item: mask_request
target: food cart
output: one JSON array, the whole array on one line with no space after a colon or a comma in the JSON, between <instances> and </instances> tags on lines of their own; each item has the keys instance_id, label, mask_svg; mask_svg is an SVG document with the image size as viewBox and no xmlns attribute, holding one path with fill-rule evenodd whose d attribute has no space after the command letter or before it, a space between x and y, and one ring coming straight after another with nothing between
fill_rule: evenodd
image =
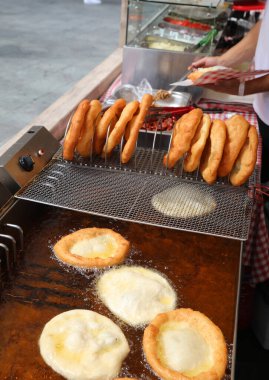
<instances>
[{"instance_id":1,"label":"food cart","mask_svg":"<svg viewBox=\"0 0 269 380\"><path fill-rule=\"evenodd\" d=\"M2 263L3 281L1 312L1 339L3 347L0 357L1 376L8 379L11 375L21 379L38 378L60 379L61 377L44 363L39 353L38 340L44 324L58 313L71 309L91 309L113 319L112 314L96 298L93 288L98 273L86 273L66 268L53 258L52 247L59 237L79 228L92 226L109 227L123 234L131 242L131 255L126 265L139 265L162 272L169 280L177 293L177 306L197 310L208 316L223 332L228 347L228 362L225 379L234 379L237 324L242 261L252 260L251 243L247 243L251 226L258 221L251 212L260 210L255 202L255 184L260 173L257 166L248 187L233 188L226 179L208 187L197 174L187 175L179 167L171 173L161 166L164 149L168 149L171 132L155 130L142 133L133 162L126 166L121 165L118 154L104 163L94 159L70 163L63 160L60 144L73 111L83 99L114 98L116 89L125 85L138 86L145 77L154 89L169 89L169 84L183 76L188 66L197 56L217 53L232 8L217 1L208 3L197 0L190 6L171 1L123 1L122 3L121 46L106 59L0 149L2 182L4 198L1 205L1 248L5 258ZM182 184L201 190L214 199L214 211L208 215L180 218L161 215L152 208L152 196ZM145 361L142 348L143 329L131 328L117 319L132 348L120 371L120 377L156 378ZM224 119L232 112L241 113L252 123L257 123L249 105L239 111L236 105L218 105L219 113L211 114L212 105L208 102L199 104L206 111L207 107L213 119L217 117ZM243 253L246 243L248 255L244 258ZM264 223L260 215L258 223Z\"/></svg>"}]
</instances>

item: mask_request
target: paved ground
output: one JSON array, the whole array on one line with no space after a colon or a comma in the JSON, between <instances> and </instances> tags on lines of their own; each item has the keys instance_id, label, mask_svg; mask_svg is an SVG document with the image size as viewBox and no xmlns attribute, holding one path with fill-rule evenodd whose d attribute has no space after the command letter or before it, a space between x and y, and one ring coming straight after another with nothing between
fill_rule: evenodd
<instances>
[{"instance_id":1,"label":"paved ground","mask_svg":"<svg viewBox=\"0 0 269 380\"><path fill-rule=\"evenodd\" d=\"M0 68L0 145L22 128L72 86L76 82L85 75L112 52L118 45L119 38L120 0L104 0L100 5L85 5L82 0L0 0Z\"/></svg>"}]
</instances>

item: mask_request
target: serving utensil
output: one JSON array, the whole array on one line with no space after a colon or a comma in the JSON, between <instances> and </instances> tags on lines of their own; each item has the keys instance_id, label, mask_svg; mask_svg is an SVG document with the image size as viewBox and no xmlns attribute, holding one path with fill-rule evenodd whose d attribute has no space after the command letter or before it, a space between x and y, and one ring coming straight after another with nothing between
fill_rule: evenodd
<instances>
[{"instance_id":1,"label":"serving utensil","mask_svg":"<svg viewBox=\"0 0 269 380\"><path fill-rule=\"evenodd\" d=\"M171 86L169 90L164 90L162 89L158 90L154 97L154 102L158 101L159 100L163 100L168 98L171 97L171 96L173 92L178 86L177 84L172 84L174 85L169 85ZM185 80L186 78L192 71L192 70L187 69L189 70L185 71L181 78L177 81L177 82Z\"/></svg>"},{"instance_id":2,"label":"serving utensil","mask_svg":"<svg viewBox=\"0 0 269 380\"><path fill-rule=\"evenodd\" d=\"M213 29L195 45L190 47L186 47L184 51L187 52L194 52L198 50L198 49L202 49L206 46L210 44L214 39L217 34L218 34L218 30L217 29Z\"/></svg>"}]
</instances>

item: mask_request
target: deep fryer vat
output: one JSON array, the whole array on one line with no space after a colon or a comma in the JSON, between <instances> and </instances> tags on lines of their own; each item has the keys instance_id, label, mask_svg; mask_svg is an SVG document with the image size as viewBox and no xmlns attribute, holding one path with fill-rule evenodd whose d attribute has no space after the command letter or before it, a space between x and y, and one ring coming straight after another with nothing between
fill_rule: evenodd
<instances>
[{"instance_id":1,"label":"deep fryer vat","mask_svg":"<svg viewBox=\"0 0 269 380\"><path fill-rule=\"evenodd\" d=\"M0 369L1 379L47 379L54 380L63 378L50 369L44 362L39 353L38 340L45 323L61 312L76 308L90 309L108 316L123 329L132 350L124 362L120 376L128 376L143 379L157 379L146 364L141 347L143 329L130 328L111 314L95 295L94 286L97 276L103 271L90 271L86 273L67 267L55 259L51 247L62 236L80 228L93 227L111 228L120 233L131 242L131 254L124 264L129 265L139 265L157 270L166 276L176 291L178 298L177 307L190 307L204 313L216 323L222 330L228 345L229 353L229 362L226 379L230 379L231 361L233 355L237 285L240 261L240 242L209 236L120 221L22 201L18 201L17 205L12 212L5 216L1 223L12 222L22 223L24 234L24 255L19 258L17 269L12 275L12 281L8 282L2 293L0 328L1 349L0 354ZM16 209L20 211L20 218Z\"/></svg>"}]
</instances>

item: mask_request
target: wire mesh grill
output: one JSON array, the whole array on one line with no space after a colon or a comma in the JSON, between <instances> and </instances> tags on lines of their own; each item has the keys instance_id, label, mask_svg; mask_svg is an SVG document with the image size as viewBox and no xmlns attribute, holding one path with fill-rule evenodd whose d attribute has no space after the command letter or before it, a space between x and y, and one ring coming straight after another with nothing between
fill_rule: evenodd
<instances>
[{"instance_id":1,"label":"wire mesh grill","mask_svg":"<svg viewBox=\"0 0 269 380\"><path fill-rule=\"evenodd\" d=\"M133 156L127 164L121 164L121 146L116 147L112 155L108 158L103 158L99 156L91 157L87 159L77 156L74 157L73 161L68 163L72 165L77 165L90 167L110 169L149 174L155 174L180 178L180 179L200 182L205 183L199 171L199 166L194 172L188 173L183 170L185 155L182 158L175 166L173 169L167 169L163 163L163 158L169 149L171 136L171 133L162 133L143 131L145 132L139 134L137 147ZM245 192L249 188L253 188L256 184L259 177L259 169L257 166L249 178L245 185ZM229 185L229 177L218 178L215 184ZM60 148L53 158L62 161L62 148Z\"/></svg>"},{"instance_id":2,"label":"wire mesh grill","mask_svg":"<svg viewBox=\"0 0 269 380\"><path fill-rule=\"evenodd\" d=\"M135 155L128 165L121 165L119 160L120 150L116 151L105 163L103 159L95 158L94 160L77 158L71 163L62 160L61 152L58 152L51 162L34 181L18 193L16 197L37 202L108 217L164 227L242 240L247 239L252 207L252 197L249 196L247 188L242 187L236 188L227 184L227 179L223 182L210 186L203 182L198 172L189 175L182 171L182 162L172 171L166 169L162 163L164 151L138 148ZM152 197L174 187L173 200L174 205L182 203L182 197L185 202L183 216L171 214L170 210L171 204L164 205L160 211L152 203ZM196 210L192 212L187 199L192 197L183 185L191 183L192 189L198 192L200 198L212 199L215 206L207 213L203 213L203 199L195 204Z\"/></svg>"}]
</instances>

